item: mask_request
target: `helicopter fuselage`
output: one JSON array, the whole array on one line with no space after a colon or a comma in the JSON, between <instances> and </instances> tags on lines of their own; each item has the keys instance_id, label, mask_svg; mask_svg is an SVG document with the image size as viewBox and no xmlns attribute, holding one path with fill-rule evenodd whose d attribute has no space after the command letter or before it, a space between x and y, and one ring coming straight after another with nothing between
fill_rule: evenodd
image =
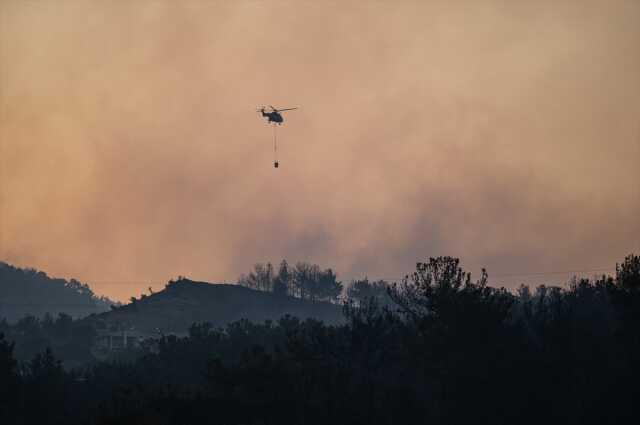
<instances>
[{"instance_id":1,"label":"helicopter fuselage","mask_svg":"<svg viewBox=\"0 0 640 425\"><path fill-rule=\"evenodd\" d=\"M276 111L270 112L266 112L262 111L262 116L268 118L268 122L282 123L283 122L283 118L281 114L280 113Z\"/></svg>"}]
</instances>

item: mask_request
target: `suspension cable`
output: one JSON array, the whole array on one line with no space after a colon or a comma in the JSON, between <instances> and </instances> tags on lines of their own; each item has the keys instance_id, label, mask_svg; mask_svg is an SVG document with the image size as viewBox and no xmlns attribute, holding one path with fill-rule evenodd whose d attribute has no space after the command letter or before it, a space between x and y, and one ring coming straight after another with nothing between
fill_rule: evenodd
<instances>
[{"instance_id":1,"label":"suspension cable","mask_svg":"<svg viewBox=\"0 0 640 425\"><path fill-rule=\"evenodd\" d=\"M274 151L274 160L277 161L277 147L276 130L276 126L277 125L273 124L273 133Z\"/></svg>"},{"instance_id":2,"label":"suspension cable","mask_svg":"<svg viewBox=\"0 0 640 425\"><path fill-rule=\"evenodd\" d=\"M278 168L277 146L276 128L276 124L274 122L273 127L273 133L274 153L274 167L277 168Z\"/></svg>"}]
</instances>

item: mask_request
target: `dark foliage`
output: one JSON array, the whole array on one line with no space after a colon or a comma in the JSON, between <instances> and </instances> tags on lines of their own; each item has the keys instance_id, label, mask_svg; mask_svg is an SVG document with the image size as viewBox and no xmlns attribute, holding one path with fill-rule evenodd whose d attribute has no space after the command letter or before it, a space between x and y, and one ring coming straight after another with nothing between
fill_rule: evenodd
<instances>
[{"instance_id":1,"label":"dark foliage","mask_svg":"<svg viewBox=\"0 0 640 425\"><path fill-rule=\"evenodd\" d=\"M20 269L0 261L0 317L10 321L16 321L28 315L41 317L47 313L54 315L62 313L75 317L82 317L91 314L109 310L109 306L114 303L107 298L96 296L88 286L74 279L70 280L51 278L43 272L32 269Z\"/></svg>"},{"instance_id":2,"label":"dark foliage","mask_svg":"<svg viewBox=\"0 0 640 425\"><path fill-rule=\"evenodd\" d=\"M280 265L278 275L274 274L274 269L271 263L264 264L259 263L254 266L254 270L247 275L240 276L238 283L243 286L263 291L272 292L281 295L288 295L311 301L329 301L336 302L342 292L343 286L331 268L323 270L317 265L304 262L298 262L292 270L284 259Z\"/></svg>"},{"instance_id":3,"label":"dark foliage","mask_svg":"<svg viewBox=\"0 0 640 425\"><path fill-rule=\"evenodd\" d=\"M66 368L82 365L93 361L94 357L91 353L91 348L94 342L96 331L90 324L81 320L75 320L69 315L62 313L55 319L47 313L42 319L34 316L27 316L13 324L0 320L0 330L8 340L12 341L14 355L19 360L28 360L50 348L58 358L64 359Z\"/></svg>"},{"instance_id":4,"label":"dark foliage","mask_svg":"<svg viewBox=\"0 0 640 425\"><path fill-rule=\"evenodd\" d=\"M241 320L218 329L206 323L193 324L187 338L165 337L147 346L137 359L126 363L100 363L86 369L65 373L47 350L18 368L10 344L0 338L0 379L10 381L12 390L3 392L0 407L3 423L128 424L440 424L636 423L637 419L640 290L633 283L636 257L630 256L614 277L573 281L568 289L540 286L533 293L525 286L515 294L488 286L485 272L477 282L464 272L455 258L440 257L419 265L412 277L388 289L394 307L383 306L374 295L344 305L347 323L331 326L309 319L304 321L289 316L259 324ZM37 400L44 400L42 409L32 409Z\"/></svg>"},{"instance_id":5,"label":"dark foliage","mask_svg":"<svg viewBox=\"0 0 640 425\"><path fill-rule=\"evenodd\" d=\"M379 305L383 307L389 307L393 306L393 302L390 296L390 291L391 287L389 283L383 280L371 281L367 278L359 280L355 280L351 282L346 291L347 299L356 305L364 305L372 299Z\"/></svg>"}]
</instances>

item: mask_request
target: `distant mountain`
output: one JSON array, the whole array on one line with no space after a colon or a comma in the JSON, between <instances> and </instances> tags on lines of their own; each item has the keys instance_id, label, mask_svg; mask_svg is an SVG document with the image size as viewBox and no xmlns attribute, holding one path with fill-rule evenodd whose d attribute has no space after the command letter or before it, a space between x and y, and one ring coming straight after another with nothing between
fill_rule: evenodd
<instances>
[{"instance_id":1,"label":"distant mountain","mask_svg":"<svg viewBox=\"0 0 640 425\"><path fill-rule=\"evenodd\" d=\"M109 310L112 301L105 297L99 297L91 290L89 286L74 279L68 280L57 278L52 278L43 272L28 268L26 269L18 268L0 261L0 319L6 319L10 322L14 322L28 315L41 316L48 312L54 316L60 313L65 313L77 318Z\"/></svg>"},{"instance_id":2,"label":"distant mountain","mask_svg":"<svg viewBox=\"0 0 640 425\"><path fill-rule=\"evenodd\" d=\"M342 320L342 311L340 306L325 302L312 302L291 297L251 289L237 285L205 283L182 279L168 284L164 290L141 298L129 304L116 308L111 311L86 318L85 320L93 322L97 329L134 329L138 332L149 334L168 333L185 333L194 322L208 322L218 327L240 319L246 319L256 322L262 322L269 319L276 320L287 314L301 318L315 318L328 323L336 323Z\"/></svg>"}]
</instances>

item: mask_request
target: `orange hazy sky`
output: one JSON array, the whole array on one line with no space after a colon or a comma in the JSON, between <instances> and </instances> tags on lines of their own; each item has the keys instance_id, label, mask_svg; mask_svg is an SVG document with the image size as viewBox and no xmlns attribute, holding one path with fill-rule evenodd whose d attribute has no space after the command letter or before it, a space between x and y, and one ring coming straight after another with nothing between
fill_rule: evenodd
<instances>
[{"instance_id":1,"label":"orange hazy sky","mask_svg":"<svg viewBox=\"0 0 640 425\"><path fill-rule=\"evenodd\" d=\"M180 1L1 1L0 13L0 260L41 269L54 276L74 277L90 283L98 293L124 299L180 275L211 281L232 281L258 261L311 261L337 270L340 276L396 277L411 271L417 261L436 255L456 255L471 272L485 266L494 275L612 267L630 252L640 253L640 1ZM300 106L278 131L280 168L273 169L272 131L254 110L259 105ZM534 283L529 276L495 278L494 284Z\"/></svg>"}]
</instances>

